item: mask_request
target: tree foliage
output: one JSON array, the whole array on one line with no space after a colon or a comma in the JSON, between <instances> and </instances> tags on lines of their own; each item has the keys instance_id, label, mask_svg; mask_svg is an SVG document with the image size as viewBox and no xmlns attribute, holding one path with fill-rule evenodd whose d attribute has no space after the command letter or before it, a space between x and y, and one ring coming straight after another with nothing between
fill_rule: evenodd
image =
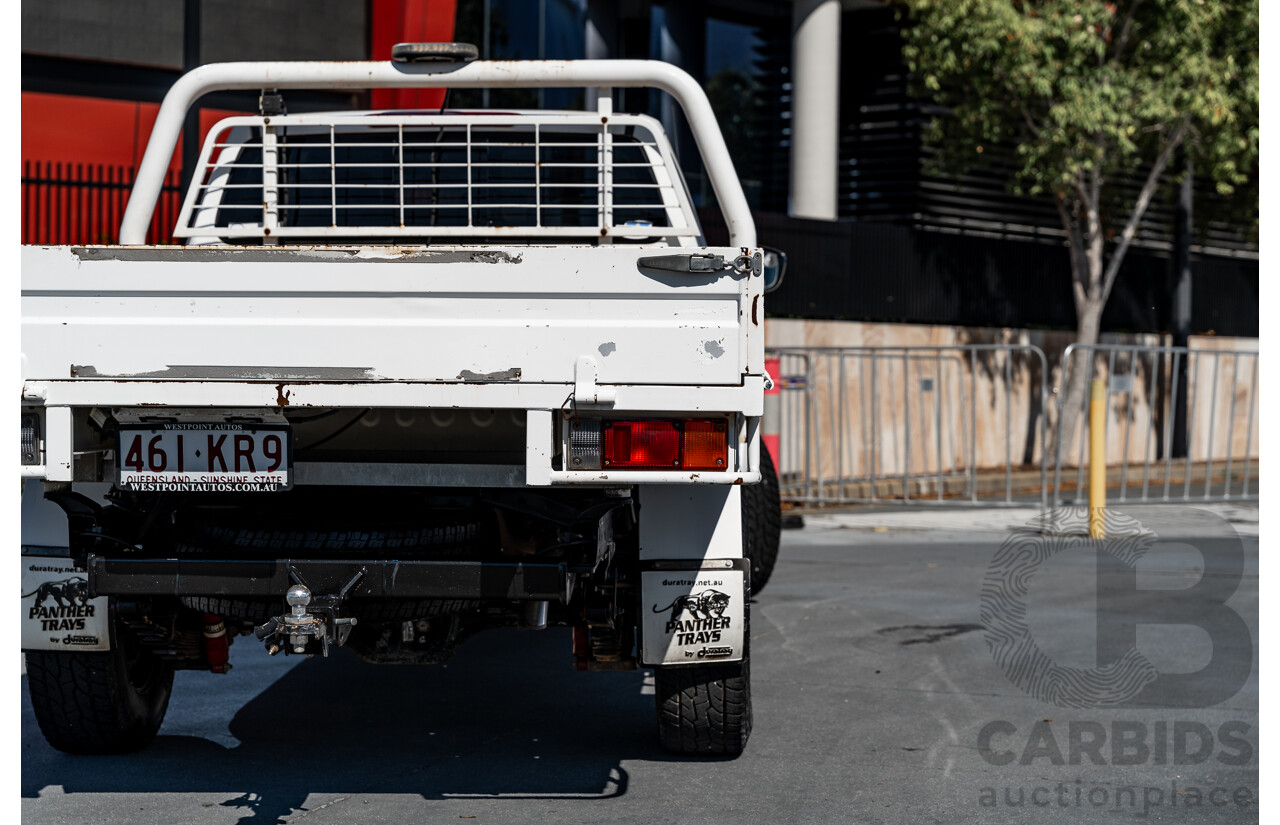
<instances>
[{"instance_id":1,"label":"tree foliage","mask_svg":"<svg viewBox=\"0 0 1280 825\"><path fill-rule=\"evenodd\" d=\"M933 137L949 165L962 167L989 146L1007 142L1017 146L1016 191L1059 193L1081 185L1094 173L1113 179L1117 174L1147 171L1163 150L1184 143L1199 172L1211 175L1224 195L1248 181L1255 168L1258 151L1258 1L1213 0L1037 0L905 0L914 25L905 30L904 56L922 88L953 115L933 120Z\"/></svg>"},{"instance_id":2,"label":"tree foliage","mask_svg":"<svg viewBox=\"0 0 1280 825\"><path fill-rule=\"evenodd\" d=\"M1067 238L1078 325L1077 341L1097 342L1102 310L1142 217L1180 150L1197 175L1208 176L1222 195L1243 194L1255 216L1259 125L1259 0L899 0L906 16L903 54L922 99L931 99L944 109L931 122L929 138L943 167L958 171L975 164L991 148L1011 149L1015 168L1009 185L1016 193L1051 195ZM1083 385L1069 388L1064 412L1078 408Z\"/></svg>"}]
</instances>

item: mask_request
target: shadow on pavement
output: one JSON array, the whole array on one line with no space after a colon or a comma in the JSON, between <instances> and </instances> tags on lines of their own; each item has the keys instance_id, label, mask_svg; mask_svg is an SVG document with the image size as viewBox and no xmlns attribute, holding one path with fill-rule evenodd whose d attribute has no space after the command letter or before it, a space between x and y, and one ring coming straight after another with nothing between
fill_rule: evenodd
<instances>
[{"instance_id":1,"label":"shadow on pavement","mask_svg":"<svg viewBox=\"0 0 1280 825\"><path fill-rule=\"evenodd\" d=\"M657 744L652 691L642 692L645 671L585 674L573 670L566 631L494 631L474 637L447 666L368 665L343 648L327 661L318 659L300 663L235 712L228 728L240 745L228 749L207 739L163 734L141 754L105 757L73 757L49 750L29 714L24 714L24 749L45 747L43 758L24 758L23 797L37 797L45 787L60 786L65 793L245 793L221 804L244 809L240 823L279 822L303 808L310 794L332 795L334 799L365 794L420 794L427 800L477 797L609 799L627 793L628 777L620 762L625 759L668 760ZM236 643L254 647L250 637Z\"/></svg>"}]
</instances>

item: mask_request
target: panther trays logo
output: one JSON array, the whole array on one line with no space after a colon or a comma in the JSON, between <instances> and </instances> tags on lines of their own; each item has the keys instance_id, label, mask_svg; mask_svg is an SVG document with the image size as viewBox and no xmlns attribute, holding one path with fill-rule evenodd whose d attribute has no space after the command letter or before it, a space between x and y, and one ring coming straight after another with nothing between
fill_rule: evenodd
<instances>
[{"instance_id":1,"label":"panther trays logo","mask_svg":"<svg viewBox=\"0 0 1280 825\"><path fill-rule=\"evenodd\" d=\"M655 604L651 607L654 613L670 613L665 626L665 632L675 635L675 643L679 646L697 644L713 644L721 641L721 632L731 627L732 617L723 615L732 601L728 594L712 589L706 589L700 593L677 596L670 604L662 608Z\"/></svg>"},{"instance_id":2,"label":"panther trays logo","mask_svg":"<svg viewBox=\"0 0 1280 825\"><path fill-rule=\"evenodd\" d=\"M95 608L90 602L86 578L79 576L73 576L60 580L43 582L34 590L22 595L22 599L35 598L28 612L28 619L40 621L42 632L86 630L86 620L95 617Z\"/></svg>"}]
</instances>

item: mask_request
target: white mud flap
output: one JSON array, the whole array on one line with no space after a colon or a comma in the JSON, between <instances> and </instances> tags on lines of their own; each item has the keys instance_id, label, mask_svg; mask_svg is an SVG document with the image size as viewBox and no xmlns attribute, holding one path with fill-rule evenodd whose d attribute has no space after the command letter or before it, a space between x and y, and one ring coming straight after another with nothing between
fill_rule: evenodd
<instances>
[{"instance_id":1,"label":"white mud flap","mask_svg":"<svg viewBox=\"0 0 1280 825\"><path fill-rule=\"evenodd\" d=\"M104 651L110 649L107 596L89 599L86 573L76 568L68 557L22 556L22 618L21 645L24 650L63 651Z\"/></svg>"},{"instance_id":2,"label":"white mud flap","mask_svg":"<svg viewBox=\"0 0 1280 825\"><path fill-rule=\"evenodd\" d=\"M737 661L743 658L747 600L747 562L743 559L713 559L697 561L654 561L641 563L642 665L666 665Z\"/></svg>"}]
</instances>

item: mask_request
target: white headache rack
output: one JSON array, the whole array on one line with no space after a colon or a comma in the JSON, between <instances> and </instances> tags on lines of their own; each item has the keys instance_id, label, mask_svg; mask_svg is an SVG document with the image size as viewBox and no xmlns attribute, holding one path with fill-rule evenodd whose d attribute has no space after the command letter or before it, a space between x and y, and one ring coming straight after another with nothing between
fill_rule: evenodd
<instances>
[{"instance_id":1,"label":"white headache rack","mask_svg":"<svg viewBox=\"0 0 1280 825\"><path fill-rule=\"evenodd\" d=\"M328 226L337 234L352 236L392 236L403 233L386 231L413 226L412 219L431 220L423 214L415 218L408 214L422 205L415 199L427 196L436 227L453 224L449 234L487 237L504 234L522 236L547 234L548 229L584 237L587 229L616 231L625 237L687 237L686 233L697 234L690 219L673 219L669 201L686 197L679 186L668 182L669 191L664 191L653 157L646 161L653 170L657 199L635 204L622 203L626 188L603 179L624 160L607 154L627 142L617 139L625 132L612 127L626 124L628 116L610 112L611 89L619 87L650 87L668 92L683 109L717 200L725 216L732 247L755 247L755 231L750 211L713 112L702 87L686 73L672 65L656 61L620 60L586 60L578 61L477 61L466 64L421 64L382 62L279 62L208 64L182 76L167 94L156 120L121 227L121 244L142 245L188 108L204 94L221 90L248 89L497 88L599 88L602 111L579 116L598 127L596 166L602 172L595 182L595 203L544 204L557 206L594 208L596 219L591 226L560 223L552 227L538 193L551 194L545 185L529 185L525 178L509 182L524 190L515 201L495 201L514 215L523 206L524 222L495 233L500 215L478 221L475 206L493 206L470 201L470 216L465 223L452 214L462 211L443 207L467 205L446 203L445 190L438 176L428 183L419 177L397 177L395 199L380 193L378 203L355 204L363 209L405 211L405 222L387 220L387 227L372 227L356 232L347 231L337 222L332 203ZM298 201L305 191L296 184L306 183L325 190L325 198L340 192L354 195L355 189L339 189L336 174L330 181L289 179L287 167L282 180L280 162L302 162L280 154L281 133L266 126L303 130L307 118L273 117L247 120L239 126L252 130L255 120L260 130L260 185L264 196L259 215L252 222L259 227L241 226L242 237L287 235L300 214L324 209L291 209L287 207L324 205ZM203 195L189 195L179 234L186 237L233 237L217 228L218 216L203 209L215 200L233 196L230 186L239 183L228 174L220 179L213 174L201 181ZM386 124L403 157L412 149L421 157L423 132L415 127L431 128L432 115L416 115L408 122L391 121ZM643 227L644 218L626 219L622 207L662 204L672 225ZM530 136L527 130L517 143L533 142L538 154L552 142L549 121L543 120ZM478 125L473 125L468 136L453 135L452 144L466 144L467 161L461 161L474 172L479 168L475 153ZM678 177L664 148L655 152L674 180ZM384 172L378 180L350 182L371 184L371 189L385 190L390 177ZM653 136L653 122L637 117L630 121L639 133L644 125ZM485 128L498 127L500 115L477 115L474 120L485 119ZM205 163L219 166L214 147L207 145ZM325 123L312 122L309 126L320 129L318 140L324 141ZM449 116L436 115L435 129L450 131L441 121ZM330 142L336 153L340 135L335 132ZM283 135L285 146L301 135ZM362 119L359 130L369 131L368 119ZM274 191L274 211L266 197ZM533 192L534 204L523 201ZM422 235L420 227L413 228L413 235ZM553 115L536 115L535 122ZM228 231L234 221L227 216ZM315 227L305 234L316 235Z\"/></svg>"},{"instance_id":2,"label":"white headache rack","mask_svg":"<svg viewBox=\"0 0 1280 825\"><path fill-rule=\"evenodd\" d=\"M254 238L267 243L293 238L313 238L325 241L439 237L644 239L665 238L674 245L701 234L692 204L659 123L649 116L570 113L491 114L458 112L429 115L381 112L367 114L236 117L223 120L209 133L174 234L201 242Z\"/></svg>"}]
</instances>

